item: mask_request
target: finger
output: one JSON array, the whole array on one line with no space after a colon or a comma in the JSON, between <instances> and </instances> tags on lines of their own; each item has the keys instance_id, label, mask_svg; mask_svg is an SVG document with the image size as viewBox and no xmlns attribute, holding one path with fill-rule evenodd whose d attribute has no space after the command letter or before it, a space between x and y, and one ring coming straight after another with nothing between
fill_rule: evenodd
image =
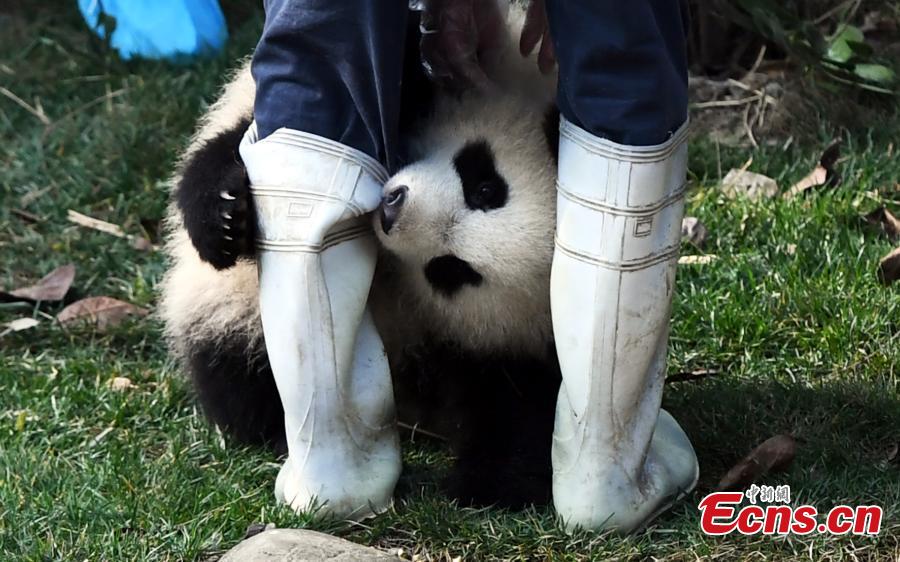
<instances>
[{"instance_id":1,"label":"finger","mask_svg":"<svg viewBox=\"0 0 900 562\"><path fill-rule=\"evenodd\" d=\"M547 27L546 14L543 0L532 0L527 9L525 21L520 38L519 50L522 55L527 56L532 52L544 34Z\"/></svg>"},{"instance_id":2,"label":"finger","mask_svg":"<svg viewBox=\"0 0 900 562\"><path fill-rule=\"evenodd\" d=\"M473 14L477 31L476 40L479 65L486 69L499 60L505 50L508 43L507 22L508 6L497 0L481 0L475 2Z\"/></svg>"},{"instance_id":3,"label":"finger","mask_svg":"<svg viewBox=\"0 0 900 562\"><path fill-rule=\"evenodd\" d=\"M423 68L427 76L433 81L438 82L442 82L446 80L450 77L450 69L438 45L436 37L431 35L423 35L420 45L420 55Z\"/></svg>"},{"instance_id":4,"label":"finger","mask_svg":"<svg viewBox=\"0 0 900 562\"><path fill-rule=\"evenodd\" d=\"M473 56L465 59L456 59L453 64L452 74L461 79L465 86L472 87L482 91L487 90L491 88L492 82Z\"/></svg>"},{"instance_id":5,"label":"finger","mask_svg":"<svg viewBox=\"0 0 900 562\"><path fill-rule=\"evenodd\" d=\"M543 36L540 50L538 54L538 66L541 73L548 74L553 71L556 63L555 49L548 29Z\"/></svg>"},{"instance_id":6,"label":"finger","mask_svg":"<svg viewBox=\"0 0 900 562\"><path fill-rule=\"evenodd\" d=\"M445 64L445 69L452 79L451 85L456 86L484 88L489 86L490 81L481 66L479 58L476 32L473 20L465 21L459 20L447 22L440 38L440 48L441 58Z\"/></svg>"}]
</instances>

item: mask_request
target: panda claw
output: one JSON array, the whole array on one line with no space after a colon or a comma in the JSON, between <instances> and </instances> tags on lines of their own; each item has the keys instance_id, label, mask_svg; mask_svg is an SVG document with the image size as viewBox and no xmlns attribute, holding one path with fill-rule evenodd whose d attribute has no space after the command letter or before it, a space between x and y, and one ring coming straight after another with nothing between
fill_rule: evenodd
<instances>
[{"instance_id":1,"label":"panda claw","mask_svg":"<svg viewBox=\"0 0 900 562\"><path fill-rule=\"evenodd\" d=\"M175 194L178 207L181 212L185 227L192 243L202 260L221 270L232 267L240 257L252 258L255 253L255 217L246 171L239 157L238 147L249 124L249 120L237 123L231 128L203 143L186 161Z\"/></svg>"}]
</instances>

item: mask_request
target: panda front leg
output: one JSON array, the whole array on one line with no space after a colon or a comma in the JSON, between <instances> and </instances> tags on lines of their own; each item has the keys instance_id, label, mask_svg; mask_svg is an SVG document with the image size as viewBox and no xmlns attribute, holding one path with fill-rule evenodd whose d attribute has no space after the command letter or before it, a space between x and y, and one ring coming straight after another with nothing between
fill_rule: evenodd
<instances>
[{"instance_id":1,"label":"panda front leg","mask_svg":"<svg viewBox=\"0 0 900 562\"><path fill-rule=\"evenodd\" d=\"M385 353L366 304L375 266L376 248L370 225L363 215L378 206L386 171L370 156L315 135L282 128L257 142L255 126L251 126L240 147L248 171L258 227L257 251L260 283L260 308L268 355L284 409L288 457L276 480L276 497L298 511L320 506L325 514L359 520L389 507L401 465L390 374Z\"/></svg>"},{"instance_id":2,"label":"panda front leg","mask_svg":"<svg viewBox=\"0 0 900 562\"><path fill-rule=\"evenodd\" d=\"M554 503L568 527L611 528L626 532L641 528L695 485L698 474L697 459L688 437L668 413L660 409L665 372L670 310L674 289L687 161L687 125L686 2L670 2L621 4L586 0L548 0L546 6L560 67L559 105L564 119L560 131L556 246L551 275L551 302L553 326L563 380L558 399L552 451Z\"/></svg>"}]
</instances>

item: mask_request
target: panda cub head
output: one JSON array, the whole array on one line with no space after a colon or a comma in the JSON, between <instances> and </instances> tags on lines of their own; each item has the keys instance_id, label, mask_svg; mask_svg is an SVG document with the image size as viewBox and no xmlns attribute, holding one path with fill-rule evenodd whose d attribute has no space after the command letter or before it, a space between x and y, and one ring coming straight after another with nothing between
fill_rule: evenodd
<instances>
[{"instance_id":1,"label":"panda cub head","mask_svg":"<svg viewBox=\"0 0 900 562\"><path fill-rule=\"evenodd\" d=\"M549 279L555 222L555 179L558 114L546 100L508 93L491 98L482 94L442 98L418 139L412 141L411 162L384 185L382 206L374 215L375 229L393 274L387 282L400 314L418 314L421 325L434 327L441 337L470 350L513 352L544 349L551 339L549 308Z\"/></svg>"}]
</instances>

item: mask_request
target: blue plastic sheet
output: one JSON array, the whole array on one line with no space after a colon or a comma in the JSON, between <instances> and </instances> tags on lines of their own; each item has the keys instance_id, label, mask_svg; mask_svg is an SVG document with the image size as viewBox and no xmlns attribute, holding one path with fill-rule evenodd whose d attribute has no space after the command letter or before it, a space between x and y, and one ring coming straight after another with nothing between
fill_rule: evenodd
<instances>
[{"instance_id":1,"label":"blue plastic sheet","mask_svg":"<svg viewBox=\"0 0 900 562\"><path fill-rule=\"evenodd\" d=\"M174 59L186 56L213 54L222 48L227 38L227 30L224 17L217 0L78 0L79 8L89 26L101 37L106 38L111 31L110 42L124 60L136 57L159 59ZM111 19L115 21L114 27L105 25Z\"/></svg>"}]
</instances>

